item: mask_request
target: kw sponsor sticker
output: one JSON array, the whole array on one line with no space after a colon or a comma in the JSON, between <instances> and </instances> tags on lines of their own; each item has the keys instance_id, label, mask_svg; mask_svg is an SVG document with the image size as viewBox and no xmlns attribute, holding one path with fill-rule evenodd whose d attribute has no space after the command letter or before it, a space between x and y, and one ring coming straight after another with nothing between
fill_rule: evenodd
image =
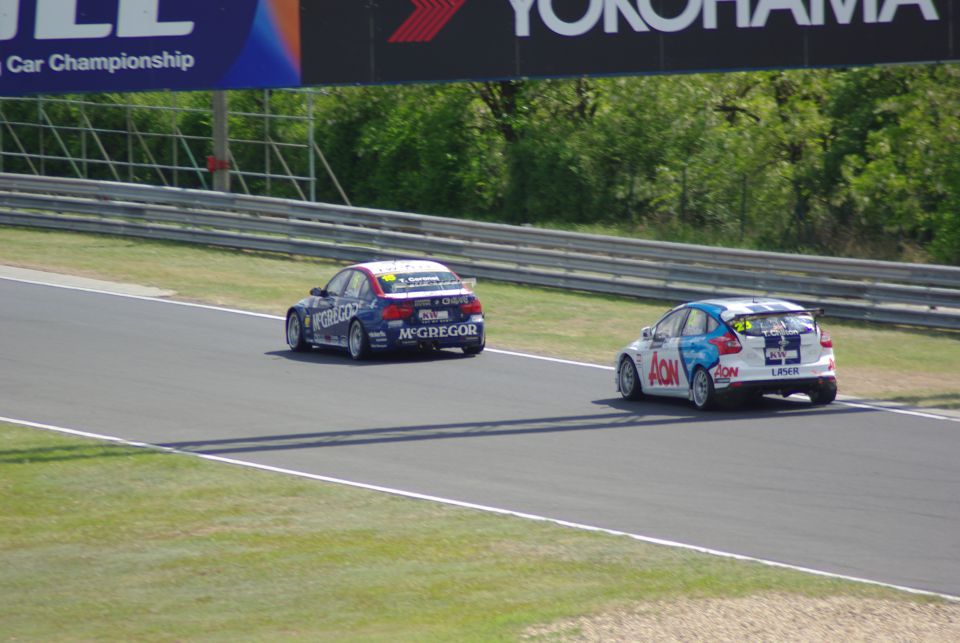
<instances>
[{"instance_id":1,"label":"kw sponsor sticker","mask_svg":"<svg viewBox=\"0 0 960 643\"><path fill-rule=\"evenodd\" d=\"M449 320L449 311L445 310L435 310L425 309L420 311L419 316L420 320L424 322L430 322L445 321Z\"/></svg>"},{"instance_id":2,"label":"kw sponsor sticker","mask_svg":"<svg viewBox=\"0 0 960 643\"><path fill-rule=\"evenodd\" d=\"M446 326L438 326L405 328L401 329L399 340L422 339L435 339L455 337L474 336L479 334L478 324L457 324Z\"/></svg>"},{"instance_id":3,"label":"kw sponsor sticker","mask_svg":"<svg viewBox=\"0 0 960 643\"><path fill-rule=\"evenodd\" d=\"M766 366L796 364L801 362L800 352L801 346L801 338L799 334L785 334L783 335L769 335L765 337L765 346L764 353Z\"/></svg>"},{"instance_id":4,"label":"kw sponsor sticker","mask_svg":"<svg viewBox=\"0 0 960 643\"><path fill-rule=\"evenodd\" d=\"M679 360L659 359L657 352L654 352L648 374L648 380L650 385L667 386L677 386L680 384L679 375Z\"/></svg>"}]
</instances>

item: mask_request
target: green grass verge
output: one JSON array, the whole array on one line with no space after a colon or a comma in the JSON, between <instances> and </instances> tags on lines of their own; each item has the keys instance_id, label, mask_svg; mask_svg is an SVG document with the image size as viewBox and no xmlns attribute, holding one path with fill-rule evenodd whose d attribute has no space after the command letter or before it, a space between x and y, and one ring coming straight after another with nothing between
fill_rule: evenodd
<instances>
[{"instance_id":1,"label":"green grass verge","mask_svg":"<svg viewBox=\"0 0 960 643\"><path fill-rule=\"evenodd\" d=\"M5 640L200 640L477 641L516 640L527 626L643 601L687 597L734 597L771 592L807 596L841 595L926 600L877 587L830 579L536 522L209 462L194 457L128 447L0 423L0 561L0 636Z\"/></svg>"},{"instance_id":2,"label":"green grass verge","mask_svg":"<svg viewBox=\"0 0 960 643\"><path fill-rule=\"evenodd\" d=\"M171 243L0 227L0 263L136 283L174 290L179 298L278 314L307 293L311 286L322 285L339 267L337 263ZM664 303L482 281L476 286L487 314L489 346L609 365L618 349L638 336L641 328L656 321L668 306ZM841 322L827 318L825 322L834 335L842 393L919 405L960 409L960 334Z\"/></svg>"}]
</instances>

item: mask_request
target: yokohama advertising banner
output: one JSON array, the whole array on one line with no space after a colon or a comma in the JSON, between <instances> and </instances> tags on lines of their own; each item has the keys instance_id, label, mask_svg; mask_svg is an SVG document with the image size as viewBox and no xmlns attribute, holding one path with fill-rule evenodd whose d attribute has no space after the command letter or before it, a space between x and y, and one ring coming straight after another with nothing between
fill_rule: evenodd
<instances>
[{"instance_id":1,"label":"yokohama advertising banner","mask_svg":"<svg viewBox=\"0 0 960 643\"><path fill-rule=\"evenodd\" d=\"M298 86L300 82L300 4L298 0L0 0L0 96L39 93Z\"/></svg>"},{"instance_id":2,"label":"yokohama advertising banner","mask_svg":"<svg viewBox=\"0 0 960 643\"><path fill-rule=\"evenodd\" d=\"M488 79L864 65L958 60L960 33L960 0L0 0L0 95L76 92L213 89Z\"/></svg>"},{"instance_id":3,"label":"yokohama advertising banner","mask_svg":"<svg viewBox=\"0 0 960 643\"><path fill-rule=\"evenodd\" d=\"M698 71L862 65L957 60L960 34L957 0L306 0L302 3L303 75L304 84L353 83L384 83L412 81L660 73Z\"/></svg>"}]
</instances>

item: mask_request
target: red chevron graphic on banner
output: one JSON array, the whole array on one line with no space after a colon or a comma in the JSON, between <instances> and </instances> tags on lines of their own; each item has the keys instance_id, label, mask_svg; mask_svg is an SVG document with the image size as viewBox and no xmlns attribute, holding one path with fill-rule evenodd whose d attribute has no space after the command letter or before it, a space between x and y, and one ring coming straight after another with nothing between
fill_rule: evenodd
<instances>
[{"instance_id":1,"label":"red chevron graphic on banner","mask_svg":"<svg viewBox=\"0 0 960 643\"><path fill-rule=\"evenodd\" d=\"M415 7L414 11L389 38L387 42L396 43L430 42L462 6L466 0L411 0Z\"/></svg>"}]
</instances>

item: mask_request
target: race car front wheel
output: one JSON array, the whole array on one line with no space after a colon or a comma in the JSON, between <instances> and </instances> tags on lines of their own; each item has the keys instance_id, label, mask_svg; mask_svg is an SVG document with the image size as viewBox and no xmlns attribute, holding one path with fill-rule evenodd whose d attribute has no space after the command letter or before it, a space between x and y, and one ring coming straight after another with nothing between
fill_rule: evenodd
<instances>
[{"instance_id":1,"label":"race car front wheel","mask_svg":"<svg viewBox=\"0 0 960 643\"><path fill-rule=\"evenodd\" d=\"M355 360L363 360L368 356L369 350L369 341L365 330L359 320L354 320L350 326L348 338L348 348L351 358Z\"/></svg>"},{"instance_id":2,"label":"race car front wheel","mask_svg":"<svg viewBox=\"0 0 960 643\"><path fill-rule=\"evenodd\" d=\"M637 370L633 360L628 357L624 357L621 361L618 370L618 383L620 392L623 398L631 400L637 400L641 398L643 394Z\"/></svg>"},{"instance_id":3,"label":"race car front wheel","mask_svg":"<svg viewBox=\"0 0 960 643\"><path fill-rule=\"evenodd\" d=\"M691 387L691 398L694 405L698 410L706 410L713 406L715 399L715 391L713 382L709 373L704 368L697 368L694 375Z\"/></svg>"},{"instance_id":4,"label":"race car front wheel","mask_svg":"<svg viewBox=\"0 0 960 643\"><path fill-rule=\"evenodd\" d=\"M297 352L301 352L308 349L304 336L299 315L294 311L289 311L286 322L286 332L287 342L291 350Z\"/></svg>"}]
</instances>

